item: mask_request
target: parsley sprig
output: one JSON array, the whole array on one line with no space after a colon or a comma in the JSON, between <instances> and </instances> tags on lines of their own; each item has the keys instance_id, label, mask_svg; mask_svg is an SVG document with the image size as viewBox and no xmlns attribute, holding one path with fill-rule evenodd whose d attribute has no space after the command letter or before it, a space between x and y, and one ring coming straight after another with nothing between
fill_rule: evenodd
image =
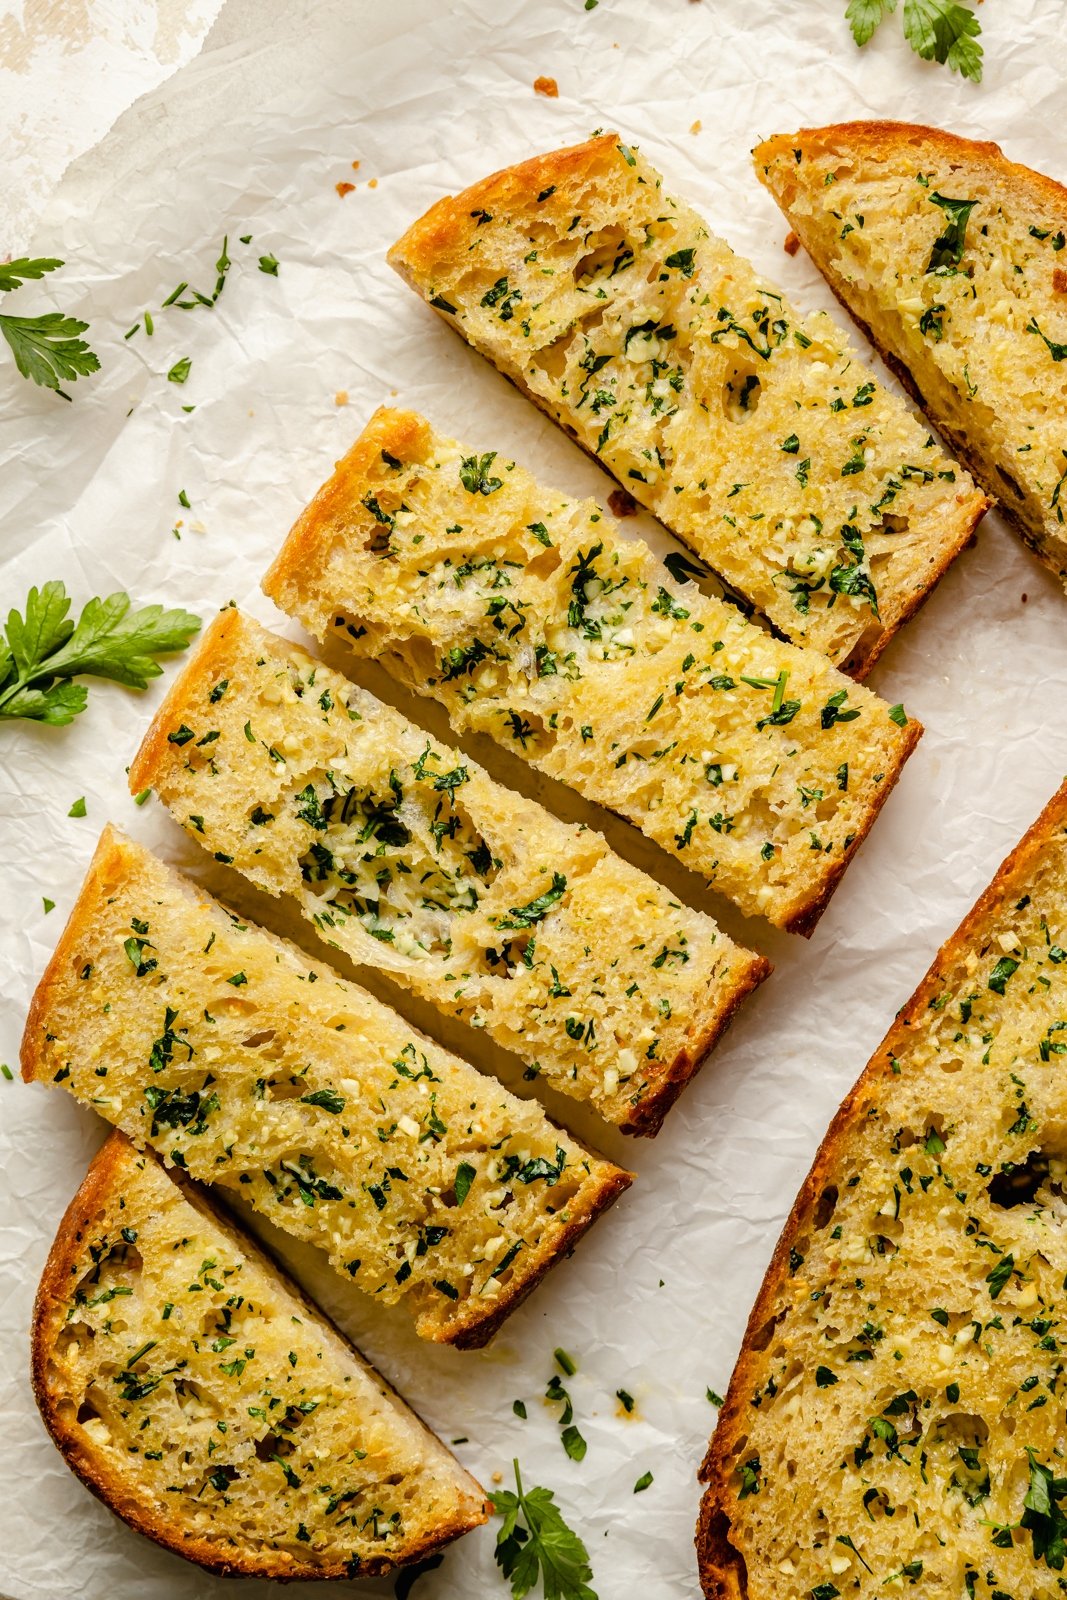
<instances>
[{"instance_id":1,"label":"parsley sprig","mask_svg":"<svg viewBox=\"0 0 1067 1600\"><path fill-rule=\"evenodd\" d=\"M23 316L6 313L0 314L0 332L12 350L18 370L23 377L52 390L68 401L71 397L60 388L61 380L70 382L99 369L99 359L79 336L88 330L88 324L58 312L51 312L36 316ZM0 293L13 291L25 282L38 280L65 265L62 260L54 258L19 259L0 265Z\"/></svg>"},{"instance_id":2,"label":"parsley sprig","mask_svg":"<svg viewBox=\"0 0 1067 1600\"><path fill-rule=\"evenodd\" d=\"M129 596L122 592L88 601L75 625L68 615L71 603L62 581L53 580L30 590L23 612L9 611L5 632L0 632L0 719L26 718L57 727L69 724L85 708L89 690L72 679L85 675L105 678L140 690L162 670L155 657L183 650L200 627L199 618L183 610L165 610L157 604L134 610Z\"/></svg>"},{"instance_id":3,"label":"parsley sprig","mask_svg":"<svg viewBox=\"0 0 1067 1600\"><path fill-rule=\"evenodd\" d=\"M982 79L983 48L977 41L982 28L970 6L957 0L903 0L903 26L906 39L917 55L924 60L935 60L977 83ZM897 0L849 0L846 13L856 43L861 46L867 43L886 16L893 14L897 8Z\"/></svg>"},{"instance_id":4,"label":"parsley sprig","mask_svg":"<svg viewBox=\"0 0 1067 1600\"><path fill-rule=\"evenodd\" d=\"M510 1580L512 1600L522 1600L534 1590L540 1575L545 1600L598 1600L589 1583L593 1576L586 1548L576 1533L567 1525L555 1503L553 1491L540 1487L523 1490L518 1461L514 1461L516 1492L499 1491L491 1497L495 1514L504 1519L496 1539L495 1558L505 1578Z\"/></svg>"}]
</instances>

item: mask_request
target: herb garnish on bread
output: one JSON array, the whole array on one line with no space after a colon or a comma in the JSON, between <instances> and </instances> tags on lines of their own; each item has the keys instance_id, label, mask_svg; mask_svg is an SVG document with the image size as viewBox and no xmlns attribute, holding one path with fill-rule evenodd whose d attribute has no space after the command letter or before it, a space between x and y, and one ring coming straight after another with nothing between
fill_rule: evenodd
<instances>
[{"instance_id":1,"label":"herb garnish on bread","mask_svg":"<svg viewBox=\"0 0 1067 1600\"><path fill-rule=\"evenodd\" d=\"M766 961L730 941L709 917L682 905L655 881L615 856L598 833L570 826L492 780L485 771L292 643L229 608L214 621L188 671L175 682L130 772L134 790L151 784L196 840L274 895L290 894L328 942L480 1028L564 1093L589 1103L628 1132L652 1134L743 1000L769 969Z\"/></svg>"},{"instance_id":2,"label":"herb garnish on bread","mask_svg":"<svg viewBox=\"0 0 1067 1600\"><path fill-rule=\"evenodd\" d=\"M588 1152L541 1112L415 1031L382 1003L290 944L239 918L144 849L108 829L31 1007L22 1048L23 1077L59 1083L139 1143L151 1145L171 1166L241 1196L278 1227L324 1250L335 1268L366 1293L409 1310L422 1337L467 1348L480 1346L631 1180L629 1174Z\"/></svg>"},{"instance_id":3,"label":"herb garnish on bread","mask_svg":"<svg viewBox=\"0 0 1067 1600\"><path fill-rule=\"evenodd\" d=\"M1067 784L1063 785L945 946L836 1116L790 1216L761 1290L701 1476L707 1484L697 1538L704 1592L715 1600L867 1600L898 1592L935 1600L1050 1600L1064 1591L1067 1471L1063 1416L1067 1147L1062 1065L1067 1044Z\"/></svg>"},{"instance_id":4,"label":"herb garnish on bread","mask_svg":"<svg viewBox=\"0 0 1067 1600\"><path fill-rule=\"evenodd\" d=\"M662 177L637 153L610 133L506 169L433 206L391 249L390 263L450 324L557 421L642 503L795 641L810 644L862 677L970 538L988 502L899 397L886 389L827 314L802 316L686 204L664 192Z\"/></svg>"},{"instance_id":5,"label":"herb garnish on bread","mask_svg":"<svg viewBox=\"0 0 1067 1600\"><path fill-rule=\"evenodd\" d=\"M234 1223L212 1207L202 1193L169 1177L151 1154L139 1154L120 1133L111 1134L66 1212L46 1263L34 1310L31 1360L35 1395L46 1426L71 1469L135 1530L215 1573L287 1580L371 1576L420 1558L488 1519L482 1489L378 1374Z\"/></svg>"},{"instance_id":6,"label":"herb garnish on bread","mask_svg":"<svg viewBox=\"0 0 1067 1600\"><path fill-rule=\"evenodd\" d=\"M417 413L380 410L300 518L263 585L272 598L318 637L339 636L358 654L381 658L408 687L443 701L456 728L486 733L531 764L627 818L749 913L804 934L811 931L919 737L920 726L841 674L820 653L780 642L692 584L679 584L641 541L625 539L596 502L572 500L493 451L479 455L438 434Z\"/></svg>"},{"instance_id":7,"label":"herb garnish on bread","mask_svg":"<svg viewBox=\"0 0 1067 1600\"><path fill-rule=\"evenodd\" d=\"M999 147L923 126L870 122L811 129L769 140L753 152L757 171L835 292L909 386L932 420L990 493L1020 536L1061 580L1067 583L1067 434L1063 425L1067 394L1067 188L1004 157Z\"/></svg>"}]
</instances>

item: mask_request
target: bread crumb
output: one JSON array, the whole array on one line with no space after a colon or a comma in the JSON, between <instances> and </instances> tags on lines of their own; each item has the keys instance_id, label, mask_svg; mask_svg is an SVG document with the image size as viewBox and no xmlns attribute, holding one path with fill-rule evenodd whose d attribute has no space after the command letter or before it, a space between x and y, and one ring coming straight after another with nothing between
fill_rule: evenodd
<instances>
[{"instance_id":1,"label":"bread crumb","mask_svg":"<svg viewBox=\"0 0 1067 1600\"><path fill-rule=\"evenodd\" d=\"M1059 293L1067 292L1067 273L1061 268L1056 267L1053 271L1052 280L1052 285L1054 292Z\"/></svg>"},{"instance_id":2,"label":"bread crumb","mask_svg":"<svg viewBox=\"0 0 1067 1600\"><path fill-rule=\"evenodd\" d=\"M792 257L796 255L800 247L800 240L795 232L791 231L786 236L784 243L784 249L786 253Z\"/></svg>"},{"instance_id":3,"label":"bread crumb","mask_svg":"<svg viewBox=\"0 0 1067 1600\"><path fill-rule=\"evenodd\" d=\"M545 76L538 76L534 81L533 87L536 92L550 98L557 98L559 93L557 81L553 78Z\"/></svg>"},{"instance_id":4,"label":"bread crumb","mask_svg":"<svg viewBox=\"0 0 1067 1600\"><path fill-rule=\"evenodd\" d=\"M492 1482L498 1485L503 1482L503 1474L499 1471L492 1473Z\"/></svg>"},{"instance_id":5,"label":"bread crumb","mask_svg":"<svg viewBox=\"0 0 1067 1600\"><path fill-rule=\"evenodd\" d=\"M625 489L615 488L608 496L608 504L614 515L621 518L628 517L637 513L637 503L634 499Z\"/></svg>"},{"instance_id":6,"label":"bread crumb","mask_svg":"<svg viewBox=\"0 0 1067 1600\"><path fill-rule=\"evenodd\" d=\"M692 134L698 134L702 129L702 121L698 119L691 124L689 131Z\"/></svg>"},{"instance_id":7,"label":"bread crumb","mask_svg":"<svg viewBox=\"0 0 1067 1600\"><path fill-rule=\"evenodd\" d=\"M342 199L355 189L356 187L352 182L342 181L335 184L335 188L337 193Z\"/></svg>"},{"instance_id":8,"label":"bread crumb","mask_svg":"<svg viewBox=\"0 0 1067 1600\"><path fill-rule=\"evenodd\" d=\"M334 398L335 406L340 407L347 405L349 396L347 391L342 389L336 392Z\"/></svg>"},{"instance_id":9,"label":"bread crumb","mask_svg":"<svg viewBox=\"0 0 1067 1600\"><path fill-rule=\"evenodd\" d=\"M351 164L352 170L357 171L359 170L361 164L360 160L353 160Z\"/></svg>"}]
</instances>

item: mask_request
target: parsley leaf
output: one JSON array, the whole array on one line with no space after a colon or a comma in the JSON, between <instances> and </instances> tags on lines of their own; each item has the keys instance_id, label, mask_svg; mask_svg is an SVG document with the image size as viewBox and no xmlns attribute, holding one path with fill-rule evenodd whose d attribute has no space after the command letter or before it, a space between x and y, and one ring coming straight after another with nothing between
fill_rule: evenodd
<instances>
[{"instance_id":1,"label":"parsley leaf","mask_svg":"<svg viewBox=\"0 0 1067 1600\"><path fill-rule=\"evenodd\" d=\"M1044 1560L1049 1568L1059 1571L1063 1569L1067 1550L1067 1518L1057 1501L1067 1493L1067 1480L1054 1478L1052 1471L1036 1460L1033 1451L1027 1447L1030 1471L1029 1489L1025 1498L1021 1526L1031 1532L1034 1560Z\"/></svg>"},{"instance_id":2,"label":"parsley leaf","mask_svg":"<svg viewBox=\"0 0 1067 1600\"><path fill-rule=\"evenodd\" d=\"M20 258L0 265L0 292L13 291L26 281L42 279L46 274L63 266L64 261L54 258L44 258L36 259Z\"/></svg>"},{"instance_id":3,"label":"parsley leaf","mask_svg":"<svg viewBox=\"0 0 1067 1600\"><path fill-rule=\"evenodd\" d=\"M905 37L913 50L923 60L935 60L975 82L981 82L983 49L977 41L981 31L980 23L969 5L957 0L903 0L903 26ZM884 19L897 11L897 0L850 0L845 11L856 45L866 45Z\"/></svg>"},{"instance_id":4,"label":"parsley leaf","mask_svg":"<svg viewBox=\"0 0 1067 1600\"><path fill-rule=\"evenodd\" d=\"M155 656L184 650L200 626L198 618L182 610L165 611L157 604L133 611L129 596L122 592L88 601L76 625L69 617L70 601L62 581L53 580L29 592L23 614L12 608L7 618L6 635L0 632L0 719L27 718L55 726L68 725L85 707L88 690L70 679L89 674L141 689L162 671Z\"/></svg>"},{"instance_id":5,"label":"parsley leaf","mask_svg":"<svg viewBox=\"0 0 1067 1600\"><path fill-rule=\"evenodd\" d=\"M856 44L862 46L868 42L886 15L892 14L896 9L897 0L849 0L846 13Z\"/></svg>"},{"instance_id":6,"label":"parsley leaf","mask_svg":"<svg viewBox=\"0 0 1067 1600\"><path fill-rule=\"evenodd\" d=\"M97 357L79 336L88 330L88 324L56 311L33 317L0 313L0 332L13 352L18 370L22 376L69 399L60 386L60 380L75 382L77 377L97 371L100 364ZM19 259L0 266L0 292L8 292L31 280L39 280L46 274L63 266L63 261L55 258Z\"/></svg>"},{"instance_id":7,"label":"parsley leaf","mask_svg":"<svg viewBox=\"0 0 1067 1600\"><path fill-rule=\"evenodd\" d=\"M460 478L464 488L470 493L486 496L502 488L502 479L488 474L496 457L496 452L489 452L481 456L473 455L462 460L460 470Z\"/></svg>"},{"instance_id":8,"label":"parsley leaf","mask_svg":"<svg viewBox=\"0 0 1067 1600\"><path fill-rule=\"evenodd\" d=\"M522 907L511 907L509 917L493 919L499 929L520 929L529 927L544 917L552 906L561 899L567 888L567 877L557 872L553 872L551 887L538 897Z\"/></svg>"},{"instance_id":9,"label":"parsley leaf","mask_svg":"<svg viewBox=\"0 0 1067 1600\"><path fill-rule=\"evenodd\" d=\"M551 1490L539 1487L524 1491L517 1460L513 1462L517 1492L499 1491L491 1497L494 1512L504 1520L496 1538L495 1558L505 1578L510 1580L512 1600L523 1600L534 1588L540 1575L545 1600L597 1600L596 1592L588 1586L593 1575L585 1545L564 1520Z\"/></svg>"},{"instance_id":10,"label":"parsley leaf","mask_svg":"<svg viewBox=\"0 0 1067 1600\"><path fill-rule=\"evenodd\" d=\"M977 200L953 199L936 192L928 196L931 203L943 209L946 215L945 228L934 243L930 259L926 269L927 274L946 267L957 268L962 258L968 220L971 212L977 204Z\"/></svg>"},{"instance_id":11,"label":"parsley leaf","mask_svg":"<svg viewBox=\"0 0 1067 1600\"><path fill-rule=\"evenodd\" d=\"M981 81L983 48L976 42L982 27L971 8L954 0L904 0L903 21L905 37L917 55L924 60L935 60L977 83Z\"/></svg>"}]
</instances>

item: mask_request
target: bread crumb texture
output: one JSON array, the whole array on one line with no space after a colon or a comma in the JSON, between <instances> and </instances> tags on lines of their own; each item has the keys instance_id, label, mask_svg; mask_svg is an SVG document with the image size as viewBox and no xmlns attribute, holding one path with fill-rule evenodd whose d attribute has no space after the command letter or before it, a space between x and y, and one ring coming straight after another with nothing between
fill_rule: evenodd
<instances>
[{"instance_id":1,"label":"bread crumb texture","mask_svg":"<svg viewBox=\"0 0 1067 1600\"><path fill-rule=\"evenodd\" d=\"M938 1600L1048 1600L1064 1592L1067 1479L1063 1418L1067 1139L1061 1074L1067 1043L1067 784L936 959L833 1123L786 1228L758 1300L702 1475L707 1484L698 1537L704 1591L718 1600L866 1600L898 1592Z\"/></svg>"},{"instance_id":2,"label":"bread crumb texture","mask_svg":"<svg viewBox=\"0 0 1067 1600\"><path fill-rule=\"evenodd\" d=\"M289 642L228 610L208 633L198 655L174 690L149 741L152 783L180 821L213 853L220 854L273 894L290 893L326 940L479 1028L524 1059L530 1072L633 1132L652 1132L744 997L769 970L764 960L731 942L708 916L692 910L610 851L600 834L559 822L541 807L495 784L481 768Z\"/></svg>"},{"instance_id":3,"label":"bread crumb texture","mask_svg":"<svg viewBox=\"0 0 1067 1600\"><path fill-rule=\"evenodd\" d=\"M828 315L801 316L753 267L713 234L691 206L665 193L660 175L614 133L526 162L438 202L391 250L391 263L458 331L542 406L642 503L795 641L809 643L861 676L967 542L987 503L966 472L951 461L901 399L885 388Z\"/></svg>"},{"instance_id":4,"label":"bread crumb texture","mask_svg":"<svg viewBox=\"0 0 1067 1600\"><path fill-rule=\"evenodd\" d=\"M626 540L594 501L568 499L493 452L479 454L438 435L415 413L381 410L296 525L264 585L270 595L320 639L339 635L358 653L384 660L403 683L444 702L457 729L485 732L531 764L628 818L748 912L806 931L813 924L919 735L919 724L898 725L886 704L836 670L822 655L774 639L732 607L673 577L640 540Z\"/></svg>"},{"instance_id":5,"label":"bread crumb texture","mask_svg":"<svg viewBox=\"0 0 1067 1600\"><path fill-rule=\"evenodd\" d=\"M23 1075L60 1084L136 1141L152 1147L174 1168L239 1195L275 1225L323 1250L343 1277L386 1304L403 1303L423 1338L466 1345L483 1344L511 1309L629 1181L629 1175L584 1150L540 1111L411 1029L396 1013L289 944L237 917L142 848L109 831L31 1010L23 1047Z\"/></svg>"},{"instance_id":6,"label":"bread crumb texture","mask_svg":"<svg viewBox=\"0 0 1067 1600\"><path fill-rule=\"evenodd\" d=\"M1067 241L1067 191L1061 185L1005 158L999 148L924 127L890 123L857 123L814 129L768 141L754 152L757 171L843 302L880 347L908 373L929 414L1042 561L1067 582L1065 409L1067 405L1067 307L1060 298Z\"/></svg>"},{"instance_id":7,"label":"bread crumb texture","mask_svg":"<svg viewBox=\"0 0 1067 1600\"><path fill-rule=\"evenodd\" d=\"M368 1364L240 1232L191 1188L181 1189L153 1159L113 1133L71 1205L49 1258L35 1307L32 1342L35 1391L45 1422L74 1471L129 1524L167 1547L216 1572L284 1579L374 1575L417 1558L487 1519L482 1489Z\"/></svg>"}]
</instances>

